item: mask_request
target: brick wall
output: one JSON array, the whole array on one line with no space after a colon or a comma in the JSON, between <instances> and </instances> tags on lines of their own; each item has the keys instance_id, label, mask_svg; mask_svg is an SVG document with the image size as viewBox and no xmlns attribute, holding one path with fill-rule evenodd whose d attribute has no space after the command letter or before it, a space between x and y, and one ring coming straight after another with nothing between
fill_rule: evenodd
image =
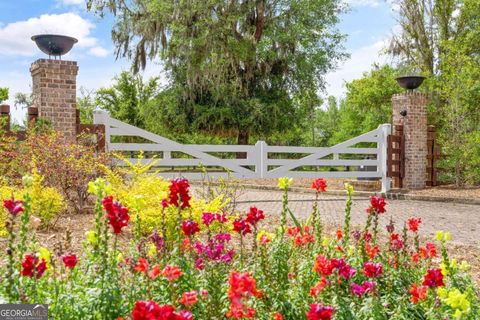
<instances>
[{"instance_id":1,"label":"brick wall","mask_svg":"<svg viewBox=\"0 0 480 320\"><path fill-rule=\"evenodd\" d=\"M32 77L32 87L34 104L38 109L38 116L42 118L49 119L55 129L62 132L68 140L76 139L76 78L78 71L77 62L73 61L43 59L39 59L32 64L30 69Z\"/></svg>"},{"instance_id":2,"label":"brick wall","mask_svg":"<svg viewBox=\"0 0 480 320\"><path fill-rule=\"evenodd\" d=\"M426 184L427 148L427 112L426 107L428 102L426 94L415 92L404 92L406 93L397 94L392 97L393 109L393 125L403 125L403 130L405 138L405 176L403 180L403 187L407 189L417 189L424 188ZM400 112L404 110L408 111L406 117L401 117Z\"/></svg>"}]
</instances>

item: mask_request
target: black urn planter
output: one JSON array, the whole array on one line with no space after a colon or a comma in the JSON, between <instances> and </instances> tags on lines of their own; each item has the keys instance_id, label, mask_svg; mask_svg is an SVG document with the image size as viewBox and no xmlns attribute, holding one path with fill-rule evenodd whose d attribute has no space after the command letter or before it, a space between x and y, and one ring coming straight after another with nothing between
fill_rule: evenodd
<instances>
[{"instance_id":1,"label":"black urn planter","mask_svg":"<svg viewBox=\"0 0 480 320\"><path fill-rule=\"evenodd\" d=\"M50 56L57 56L61 57L67 53L71 50L74 44L79 41L75 38L67 36L50 34L44 34L40 35L36 35L31 37L31 38L37 45L40 50L46 54Z\"/></svg>"},{"instance_id":2,"label":"black urn planter","mask_svg":"<svg viewBox=\"0 0 480 320\"><path fill-rule=\"evenodd\" d=\"M399 85L404 89L413 90L417 88L422 84L425 79L426 78L422 76L413 75L409 76L405 76L397 77L396 80Z\"/></svg>"}]
</instances>

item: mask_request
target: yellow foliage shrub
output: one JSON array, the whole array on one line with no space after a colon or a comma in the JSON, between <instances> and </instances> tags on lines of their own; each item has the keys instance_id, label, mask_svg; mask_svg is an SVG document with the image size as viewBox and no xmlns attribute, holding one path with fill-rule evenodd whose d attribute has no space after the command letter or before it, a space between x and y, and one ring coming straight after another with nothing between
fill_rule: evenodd
<instances>
[{"instance_id":1,"label":"yellow foliage shrub","mask_svg":"<svg viewBox=\"0 0 480 320\"><path fill-rule=\"evenodd\" d=\"M0 194L1 200L11 198L12 194L16 200L24 200L24 196L27 191L31 199L31 214L40 218L43 225L48 225L52 220L54 218L61 213L64 208L64 199L60 193L54 188L48 187L44 187L42 183L43 177L34 170L31 185L27 186L22 189L15 189L8 186L0 185ZM5 223L6 213L3 209L0 215L0 236L5 236L6 234Z\"/></svg>"},{"instance_id":2,"label":"yellow foliage shrub","mask_svg":"<svg viewBox=\"0 0 480 320\"><path fill-rule=\"evenodd\" d=\"M112 195L128 208L134 223L140 223L139 227L143 234L147 234L155 230L161 232L162 215L161 214L163 209L162 200L168 200L170 181L158 175L157 173L150 170L154 163L145 166L139 161L135 163L128 162L124 160L127 168L118 168L119 173L108 169L106 171L107 180L112 184ZM209 202L197 199L193 195L190 201L191 208L182 209L182 217L185 219L194 219L202 228L201 218L203 212L219 213L228 205L229 199L223 196L219 196ZM178 209L175 207L168 207L164 210L167 236L174 232L177 221ZM214 223L210 228L216 228Z\"/></svg>"}]
</instances>

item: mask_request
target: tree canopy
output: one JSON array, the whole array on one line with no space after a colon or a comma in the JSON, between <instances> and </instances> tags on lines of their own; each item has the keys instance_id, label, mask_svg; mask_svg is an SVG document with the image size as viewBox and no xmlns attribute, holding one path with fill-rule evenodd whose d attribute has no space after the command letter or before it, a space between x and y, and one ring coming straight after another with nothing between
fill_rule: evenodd
<instances>
[{"instance_id":1,"label":"tree canopy","mask_svg":"<svg viewBox=\"0 0 480 320\"><path fill-rule=\"evenodd\" d=\"M8 99L9 93L9 89L7 88L0 88L0 103Z\"/></svg>"},{"instance_id":2,"label":"tree canopy","mask_svg":"<svg viewBox=\"0 0 480 320\"><path fill-rule=\"evenodd\" d=\"M247 143L249 134L269 134L282 129L287 125L294 126L297 119L301 121L296 113L300 107L295 97L310 92L316 92L323 87L323 76L342 58L341 43L343 38L335 27L342 9L341 2L336 0L259 0L255 1L243 0L172 1L146 0L134 0L127 2L120 0L89 0L89 8L101 14L112 13L115 17L115 25L112 31L112 37L117 49L117 55L130 58L136 71L145 66L148 60L161 59L170 77L172 93L175 97L177 113L182 113L187 125L200 130L238 136L239 143Z\"/></svg>"}]
</instances>

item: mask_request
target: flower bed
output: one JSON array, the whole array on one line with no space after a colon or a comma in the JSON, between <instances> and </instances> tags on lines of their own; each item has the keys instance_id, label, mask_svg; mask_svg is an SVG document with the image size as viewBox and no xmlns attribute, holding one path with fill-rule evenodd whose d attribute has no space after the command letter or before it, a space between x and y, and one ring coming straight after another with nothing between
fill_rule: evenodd
<instances>
[{"instance_id":1,"label":"flower bed","mask_svg":"<svg viewBox=\"0 0 480 320\"><path fill-rule=\"evenodd\" d=\"M285 178L279 179L279 186L284 192L280 224L272 233L260 229L260 223L267 214L253 206L245 213L226 214L225 204L229 200L218 197L212 200L191 198L188 180L165 180L148 176L143 178L135 177L126 185L109 177L110 183L100 179L90 184L89 191L96 197L95 224L83 242L83 253L69 251L68 241L56 248L43 248L37 243L34 229L29 229L32 197L24 193L22 202L11 198L4 201L9 246L2 267L4 276L0 300L11 303L47 303L53 319L222 319L226 318L293 319L479 319L478 293L468 273L468 263L449 259L445 244L451 239L448 232L439 232L431 242L421 243L418 234L422 221L412 217L400 229L391 222L385 231L379 230L379 222L388 207L384 199L373 196L366 211L367 221L361 230L350 230L350 212L353 188L347 185L345 219L333 238L327 236L323 229L321 214L314 203L310 219L302 225L288 208L288 190L292 180ZM317 195L326 190L325 180L317 179L311 184ZM127 230L133 234L129 240L121 235ZM148 199L139 195L148 194Z\"/></svg>"}]
</instances>

